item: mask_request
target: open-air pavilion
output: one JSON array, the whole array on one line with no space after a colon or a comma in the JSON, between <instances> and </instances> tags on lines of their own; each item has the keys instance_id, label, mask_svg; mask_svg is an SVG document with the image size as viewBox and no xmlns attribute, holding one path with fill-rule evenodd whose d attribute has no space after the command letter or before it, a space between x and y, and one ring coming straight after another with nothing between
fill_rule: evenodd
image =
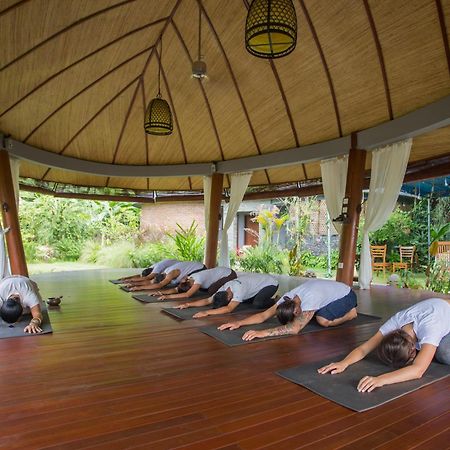
<instances>
[{"instance_id":1,"label":"open-air pavilion","mask_svg":"<svg viewBox=\"0 0 450 450\"><path fill-rule=\"evenodd\" d=\"M293 0L299 33L295 50L280 58L257 58L245 49L244 32L250 0L180 0L98 0L92 1L0 0L0 190L3 224L12 274L27 274L15 199L15 181L19 173L21 188L64 196L142 201L183 201L204 197L208 231L205 261L210 268L217 264L220 202L283 195L308 195L324 192L331 217L341 216L341 248L337 280L352 284L362 189L372 188L374 205L392 203L392 198L377 197L393 184L450 175L450 4L443 0L355 1ZM196 330L208 320L179 323L159 312L159 305L141 305L107 283L108 274L47 275L37 278L44 293L65 295L62 310L50 312L55 334L31 338L0 340L2 417L1 447L8 448L226 448L401 448L442 449L448 447L448 378L366 413L356 414L273 375L279 369L343 354L378 330L374 324L252 345L244 348L225 348ZM431 294L425 292L411 293L379 288L359 292L361 311L386 316ZM144 129L149 102L160 95L170 105L172 134L147 134Z\"/></svg>"}]
</instances>

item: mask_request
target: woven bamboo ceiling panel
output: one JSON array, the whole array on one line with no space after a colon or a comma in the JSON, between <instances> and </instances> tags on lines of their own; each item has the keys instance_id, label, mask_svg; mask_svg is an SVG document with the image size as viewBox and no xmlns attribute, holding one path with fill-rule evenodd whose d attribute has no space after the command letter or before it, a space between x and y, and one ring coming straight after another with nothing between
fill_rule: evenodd
<instances>
[{"instance_id":1,"label":"woven bamboo ceiling panel","mask_svg":"<svg viewBox=\"0 0 450 450\"><path fill-rule=\"evenodd\" d=\"M243 41L245 20L249 4L248 0L94 0L0 0L0 131L17 140L47 151L84 160L122 165L158 165L213 162L268 153L333 139L392 120L438 100L450 94L450 63L447 55L450 27L450 0L294 0L298 22L298 40L296 50L287 57L271 61L255 58L246 52ZM20 176L79 185L161 190L202 189L200 177L152 178L128 178L97 176L51 168L23 161ZM157 93L157 75L159 61L161 65L161 92L172 108L175 129L171 136L149 136L144 133L143 121L146 105ZM252 186L320 178L320 163L302 164L256 171L251 181ZM450 153L450 128L444 128L414 139L411 162ZM191 66L197 55L199 6L202 11L202 53L208 69L208 79L202 82L191 77Z\"/></svg>"}]
</instances>

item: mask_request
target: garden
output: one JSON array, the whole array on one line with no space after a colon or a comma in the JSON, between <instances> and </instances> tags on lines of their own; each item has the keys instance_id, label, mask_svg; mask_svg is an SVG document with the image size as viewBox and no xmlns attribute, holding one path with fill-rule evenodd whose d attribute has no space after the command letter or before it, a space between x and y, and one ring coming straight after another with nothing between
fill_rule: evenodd
<instances>
[{"instance_id":1,"label":"garden","mask_svg":"<svg viewBox=\"0 0 450 450\"><path fill-rule=\"evenodd\" d=\"M140 224L141 208L132 203L66 199L22 191L19 212L26 257L32 272L45 270L45 266L59 269L90 267L141 268L168 257L173 257L182 260L203 260L205 237L198 233L197 224L193 221L190 227L177 226L171 233L156 229L141 231ZM327 237L314 232L311 221L317 212L318 202L316 198L289 198L278 201L276 206L263 208L254 214L253 220L259 224L258 245L239 249L230 255L232 268L243 271L306 276L334 277L338 259L338 241L336 235L327 243ZM423 288L448 293L450 289L450 278L448 268L435 263L428 253L428 210L427 199L415 199L407 203L399 203L387 222L382 228L371 234L371 244L387 244L387 261L391 263L399 260L398 248L402 245L413 245L417 248L414 267L399 272L391 281L395 285L412 288ZM432 199L431 216L431 243L450 239L450 203L448 198ZM387 283L390 279L379 274L374 277L375 282ZM365 222L362 214L360 226Z\"/></svg>"}]
</instances>

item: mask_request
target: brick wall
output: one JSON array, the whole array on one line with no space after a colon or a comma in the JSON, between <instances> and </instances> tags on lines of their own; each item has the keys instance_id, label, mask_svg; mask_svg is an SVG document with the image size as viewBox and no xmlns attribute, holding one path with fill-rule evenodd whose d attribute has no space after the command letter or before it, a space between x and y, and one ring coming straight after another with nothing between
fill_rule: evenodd
<instances>
[{"instance_id":1,"label":"brick wall","mask_svg":"<svg viewBox=\"0 0 450 450\"><path fill-rule=\"evenodd\" d=\"M205 234L204 215L204 209L203 202L170 202L166 203L146 204L142 206L141 219L141 223L140 227L142 232L149 234L154 234L163 233L167 231L172 231L177 228L177 222L184 228L188 228L194 219L198 226L197 230L199 235Z\"/></svg>"}]
</instances>

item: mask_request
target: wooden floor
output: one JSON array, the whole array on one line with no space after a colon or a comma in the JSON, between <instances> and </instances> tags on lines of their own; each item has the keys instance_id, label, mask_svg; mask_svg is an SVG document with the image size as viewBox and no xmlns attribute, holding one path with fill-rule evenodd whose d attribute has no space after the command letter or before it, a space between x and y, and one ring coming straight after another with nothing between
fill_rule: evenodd
<instances>
[{"instance_id":1,"label":"wooden floor","mask_svg":"<svg viewBox=\"0 0 450 450\"><path fill-rule=\"evenodd\" d=\"M279 369L320 360L346 352L375 332L377 324L310 334L234 348L228 348L198 331L198 327L213 322L222 323L220 318L179 322L160 312L161 305L143 305L106 280L125 272L100 270L40 275L35 277L44 296L64 295L61 309L49 311L55 333L51 335L0 340L0 449L82 449L86 448L109 449L139 448L152 450L181 448L188 449L321 449L448 449L450 444L449 379L438 382L390 403L364 413L356 413L322 398L275 375ZM380 314L385 318L395 311L431 294L381 287L359 293L360 312Z\"/></svg>"}]
</instances>

